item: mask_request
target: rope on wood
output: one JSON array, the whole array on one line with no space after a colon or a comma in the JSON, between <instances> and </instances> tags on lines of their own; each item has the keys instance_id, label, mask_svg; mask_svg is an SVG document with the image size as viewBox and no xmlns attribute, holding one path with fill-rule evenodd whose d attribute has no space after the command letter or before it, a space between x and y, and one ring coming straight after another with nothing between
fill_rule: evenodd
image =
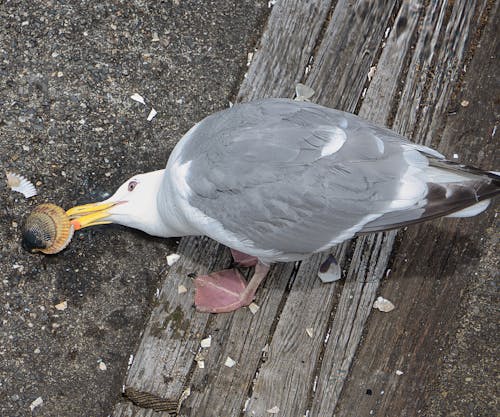
<instances>
[{"instance_id":1,"label":"rope on wood","mask_svg":"<svg viewBox=\"0 0 500 417\"><path fill-rule=\"evenodd\" d=\"M131 387L126 387L124 393L124 397L128 399L137 406L144 408L151 409L155 411L165 411L171 413L176 413L178 408L179 402L172 400L167 400L161 397L145 391L140 391L136 389Z\"/></svg>"}]
</instances>

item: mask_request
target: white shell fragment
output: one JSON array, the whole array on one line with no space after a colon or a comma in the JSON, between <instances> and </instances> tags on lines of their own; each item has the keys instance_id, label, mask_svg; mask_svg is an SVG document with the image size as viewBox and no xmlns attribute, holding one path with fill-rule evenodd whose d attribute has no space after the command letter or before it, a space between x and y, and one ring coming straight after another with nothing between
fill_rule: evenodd
<instances>
[{"instance_id":1,"label":"white shell fragment","mask_svg":"<svg viewBox=\"0 0 500 417\"><path fill-rule=\"evenodd\" d=\"M370 81L371 81L376 71L376 66L371 66L367 76L369 82Z\"/></svg>"},{"instance_id":2,"label":"white shell fragment","mask_svg":"<svg viewBox=\"0 0 500 417\"><path fill-rule=\"evenodd\" d=\"M187 292L187 288L183 285L181 283L178 287L178 294L183 294Z\"/></svg>"},{"instance_id":3,"label":"white shell fragment","mask_svg":"<svg viewBox=\"0 0 500 417\"><path fill-rule=\"evenodd\" d=\"M211 336L208 336L208 337L202 340L201 339L200 346L203 348L209 348L211 345Z\"/></svg>"},{"instance_id":4,"label":"white shell fragment","mask_svg":"<svg viewBox=\"0 0 500 417\"><path fill-rule=\"evenodd\" d=\"M377 309L380 311L385 312L389 312L395 309L395 305L390 301L380 296L379 296L374 303L373 308Z\"/></svg>"},{"instance_id":5,"label":"white shell fragment","mask_svg":"<svg viewBox=\"0 0 500 417\"><path fill-rule=\"evenodd\" d=\"M101 361L98 366L101 371L106 371L107 369L107 367L105 363Z\"/></svg>"},{"instance_id":6,"label":"white shell fragment","mask_svg":"<svg viewBox=\"0 0 500 417\"><path fill-rule=\"evenodd\" d=\"M299 82L296 86L296 96L295 100L298 101L309 101L310 98L314 95L315 91L311 88Z\"/></svg>"},{"instance_id":7,"label":"white shell fragment","mask_svg":"<svg viewBox=\"0 0 500 417\"><path fill-rule=\"evenodd\" d=\"M177 412L178 415L183 402L190 396L191 392L190 387L187 387L182 393L178 401Z\"/></svg>"},{"instance_id":8,"label":"white shell fragment","mask_svg":"<svg viewBox=\"0 0 500 417\"><path fill-rule=\"evenodd\" d=\"M7 182L8 186L14 191L22 193L24 197L29 198L38 194L35 187L31 182L21 175L16 174L11 172L6 172Z\"/></svg>"},{"instance_id":9,"label":"white shell fragment","mask_svg":"<svg viewBox=\"0 0 500 417\"><path fill-rule=\"evenodd\" d=\"M199 352L194 358L197 363L198 367L198 368L203 369L205 368L205 355L203 352Z\"/></svg>"},{"instance_id":10,"label":"white shell fragment","mask_svg":"<svg viewBox=\"0 0 500 417\"><path fill-rule=\"evenodd\" d=\"M313 328L309 327L305 329L305 330L307 334L310 338L313 338Z\"/></svg>"},{"instance_id":11,"label":"white shell fragment","mask_svg":"<svg viewBox=\"0 0 500 417\"><path fill-rule=\"evenodd\" d=\"M168 266L172 266L174 264L180 259L180 255L175 253L167 256L167 262Z\"/></svg>"},{"instance_id":12,"label":"white shell fragment","mask_svg":"<svg viewBox=\"0 0 500 417\"><path fill-rule=\"evenodd\" d=\"M152 108L147 118L147 121L151 121L157 114L157 111L153 108Z\"/></svg>"},{"instance_id":13,"label":"white shell fragment","mask_svg":"<svg viewBox=\"0 0 500 417\"><path fill-rule=\"evenodd\" d=\"M144 105L145 105L145 101L143 97L139 94L138 93L134 93L134 94L130 96L131 99Z\"/></svg>"},{"instance_id":14,"label":"white shell fragment","mask_svg":"<svg viewBox=\"0 0 500 417\"><path fill-rule=\"evenodd\" d=\"M342 278L342 272L340 266L333 255L329 255L320 267L318 272L318 276L323 283L330 283L338 280Z\"/></svg>"},{"instance_id":15,"label":"white shell fragment","mask_svg":"<svg viewBox=\"0 0 500 417\"><path fill-rule=\"evenodd\" d=\"M53 306L57 309L55 310L63 311L67 309L67 301L63 301Z\"/></svg>"},{"instance_id":16,"label":"white shell fragment","mask_svg":"<svg viewBox=\"0 0 500 417\"><path fill-rule=\"evenodd\" d=\"M225 363L223 364L227 367L231 368L235 366L236 363L237 362L228 356L226 359Z\"/></svg>"},{"instance_id":17,"label":"white shell fragment","mask_svg":"<svg viewBox=\"0 0 500 417\"><path fill-rule=\"evenodd\" d=\"M30 404L30 408L32 412L36 407L43 405L43 401L42 397L38 397Z\"/></svg>"},{"instance_id":18,"label":"white shell fragment","mask_svg":"<svg viewBox=\"0 0 500 417\"><path fill-rule=\"evenodd\" d=\"M272 414L278 414L280 410L278 406L273 406L273 407L267 410L266 409L267 413Z\"/></svg>"},{"instance_id":19,"label":"white shell fragment","mask_svg":"<svg viewBox=\"0 0 500 417\"><path fill-rule=\"evenodd\" d=\"M251 313L255 315L259 309L260 308L257 304L252 302L248 307L251 312Z\"/></svg>"},{"instance_id":20,"label":"white shell fragment","mask_svg":"<svg viewBox=\"0 0 500 417\"><path fill-rule=\"evenodd\" d=\"M404 372L400 370L396 370L396 375L400 376L404 374Z\"/></svg>"}]
</instances>

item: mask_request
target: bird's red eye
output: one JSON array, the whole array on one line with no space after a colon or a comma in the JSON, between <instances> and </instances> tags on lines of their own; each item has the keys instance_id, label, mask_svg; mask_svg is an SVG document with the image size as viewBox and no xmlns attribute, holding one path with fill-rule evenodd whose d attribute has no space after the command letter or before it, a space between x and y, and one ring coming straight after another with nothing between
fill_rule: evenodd
<instances>
[{"instance_id":1,"label":"bird's red eye","mask_svg":"<svg viewBox=\"0 0 500 417\"><path fill-rule=\"evenodd\" d=\"M128 191L130 192L134 190L138 183L137 181L133 180L128 183Z\"/></svg>"}]
</instances>

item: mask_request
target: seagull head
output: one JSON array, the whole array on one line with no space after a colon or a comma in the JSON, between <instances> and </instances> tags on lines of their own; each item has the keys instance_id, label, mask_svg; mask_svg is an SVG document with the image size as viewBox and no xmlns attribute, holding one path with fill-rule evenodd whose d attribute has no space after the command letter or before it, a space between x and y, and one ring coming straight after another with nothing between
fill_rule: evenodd
<instances>
[{"instance_id":1,"label":"seagull head","mask_svg":"<svg viewBox=\"0 0 500 417\"><path fill-rule=\"evenodd\" d=\"M122 184L111 197L101 202L91 203L70 208L66 213L70 218L75 230L96 225L114 223L141 230L155 236L163 236L162 229L162 224L157 205L157 196L161 186L164 169L147 173L135 175Z\"/></svg>"}]
</instances>

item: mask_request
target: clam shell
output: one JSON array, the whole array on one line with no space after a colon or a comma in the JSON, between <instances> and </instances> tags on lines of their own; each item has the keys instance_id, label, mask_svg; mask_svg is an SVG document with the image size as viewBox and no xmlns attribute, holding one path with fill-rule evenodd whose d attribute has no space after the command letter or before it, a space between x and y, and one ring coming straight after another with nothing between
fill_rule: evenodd
<instances>
[{"instance_id":1,"label":"clam shell","mask_svg":"<svg viewBox=\"0 0 500 417\"><path fill-rule=\"evenodd\" d=\"M36 207L26 220L23 229L23 247L31 252L35 252L39 251L46 254L54 254L63 250L70 242L74 232L74 227L71 223L64 209L54 204L46 203Z\"/></svg>"},{"instance_id":2,"label":"clam shell","mask_svg":"<svg viewBox=\"0 0 500 417\"><path fill-rule=\"evenodd\" d=\"M10 172L6 172L7 183L10 188L14 191L22 193L26 198L30 198L38 194L35 187L29 180L27 180L24 176Z\"/></svg>"}]
</instances>

